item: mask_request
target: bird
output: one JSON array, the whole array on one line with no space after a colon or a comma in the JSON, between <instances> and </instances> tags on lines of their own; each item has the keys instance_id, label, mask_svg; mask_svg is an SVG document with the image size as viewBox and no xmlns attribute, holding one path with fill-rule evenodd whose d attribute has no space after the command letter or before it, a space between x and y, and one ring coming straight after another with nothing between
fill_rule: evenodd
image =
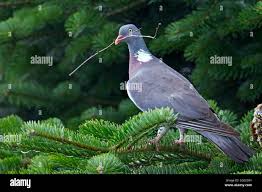
<instances>
[{"instance_id":1,"label":"bird","mask_svg":"<svg viewBox=\"0 0 262 192\"><path fill-rule=\"evenodd\" d=\"M258 142L261 147L262 147L262 104L258 104L256 108L254 109L253 118L253 119L250 125L251 131L253 138L254 141Z\"/></svg>"},{"instance_id":2,"label":"bird","mask_svg":"<svg viewBox=\"0 0 262 192\"><path fill-rule=\"evenodd\" d=\"M120 27L118 35L114 42L116 46L123 41L127 44L129 52L129 79L126 84L126 88L128 96L135 105L142 111L146 111L151 109L167 107L171 108L178 116L174 128L179 129L179 140L176 141L177 144L183 144L185 139L185 134L188 129L190 129L200 134L212 142L223 152L233 160L238 163L247 162L254 152L240 140L239 133L230 126L222 122L210 107L206 100L202 97L191 83L185 77L156 57L150 52L146 45L140 30L133 24L127 24ZM163 127L159 127L156 137L151 141L156 145L167 132L169 128ZM143 89L135 90L136 86Z\"/></svg>"}]
</instances>

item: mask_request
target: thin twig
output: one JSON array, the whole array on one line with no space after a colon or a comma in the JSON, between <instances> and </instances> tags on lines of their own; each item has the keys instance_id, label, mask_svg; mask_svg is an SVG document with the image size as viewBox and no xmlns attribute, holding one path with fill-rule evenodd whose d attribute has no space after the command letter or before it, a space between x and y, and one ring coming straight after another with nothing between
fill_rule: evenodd
<instances>
[{"instance_id":1,"label":"thin twig","mask_svg":"<svg viewBox=\"0 0 262 192\"><path fill-rule=\"evenodd\" d=\"M92 55L88 58L76 68L69 74L69 76L73 75L76 71L88 61L92 58L96 56L98 54L104 51L110 47L114 44L114 41L106 47L101 50L97 51L96 53Z\"/></svg>"},{"instance_id":2,"label":"thin twig","mask_svg":"<svg viewBox=\"0 0 262 192\"><path fill-rule=\"evenodd\" d=\"M162 23L158 23L158 27L157 25L154 35L155 36L151 36L147 35L149 36L141 35L129 35L123 39L130 37L139 37L148 38L155 39L157 35L159 28L161 24Z\"/></svg>"}]
</instances>

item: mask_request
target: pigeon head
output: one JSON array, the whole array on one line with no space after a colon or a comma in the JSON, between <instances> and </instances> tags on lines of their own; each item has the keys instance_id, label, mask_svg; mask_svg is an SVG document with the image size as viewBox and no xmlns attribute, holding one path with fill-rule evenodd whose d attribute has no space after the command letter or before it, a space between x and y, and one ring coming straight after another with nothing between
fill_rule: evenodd
<instances>
[{"instance_id":1,"label":"pigeon head","mask_svg":"<svg viewBox=\"0 0 262 192\"><path fill-rule=\"evenodd\" d=\"M128 46L130 54L132 55L137 54L138 51L149 52L141 34L139 29L133 24L125 24L127 25L123 25L119 30L119 34L117 38L115 40L115 45L119 44L121 42L126 42Z\"/></svg>"},{"instance_id":2,"label":"pigeon head","mask_svg":"<svg viewBox=\"0 0 262 192\"><path fill-rule=\"evenodd\" d=\"M115 40L115 45L120 44L118 43L123 42L127 43L129 51L129 75L130 77L141 67L143 63L147 63L153 59L153 57L147 48L139 29L134 25L132 24L126 24L128 25L123 25L119 30L119 34L118 36Z\"/></svg>"},{"instance_id":3,"label":"pigeon head","mask_svg":"<svg viewBox=\"0 0 262 192\"><path fill-rule=\"evenodd\" d=\"M140 31L135 25L131 24L126 24L128 25L123 25L119 30L119 34L115 41L115 45L119 44L121 42L125 42L129 44L131 42L137 39L137 38L141 38L141 34Z\"/></svg>"}]
</instances>

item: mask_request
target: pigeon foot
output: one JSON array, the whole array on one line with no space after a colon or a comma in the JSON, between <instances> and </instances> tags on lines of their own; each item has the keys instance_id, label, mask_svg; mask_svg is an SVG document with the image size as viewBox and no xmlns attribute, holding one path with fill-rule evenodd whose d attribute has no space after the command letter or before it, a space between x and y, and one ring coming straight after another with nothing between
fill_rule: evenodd
<instances>
[{"instance_id":1,"label":"pigeon foot","mask_svg":"<svg viewBox=\"0 0 262 192\"><path fill-rule=\"evenodd\" d=\"M173 144L184 145L185 143L184 139L178 139L180 140L175 140L173 143Z\"/></svg>"},{"instance_id":2,"label":"pigeon foot","mask_svg":"<svg viewBox=\"0 0 262 192\"><path fill-rule=\"evenodd\" d=\"M155 145L156 150L159 151L159 145L160 147L159 140L158 138L154 138L154 139L149 140L149 145Z\"/></svg>"},{"instance_id":3,"label":"pigeon foot","mask_svg":"<svg viewBox=\"0 0 262 192\"><path fill-rule=\"evenodd\" d=\"M179 140L175 140L173 143L173 144L180 145L184 145L185 144L184 135L186 130L184 129L179 128L178 130L179 130L180 135Z\"/></svg>"}]
</instances>

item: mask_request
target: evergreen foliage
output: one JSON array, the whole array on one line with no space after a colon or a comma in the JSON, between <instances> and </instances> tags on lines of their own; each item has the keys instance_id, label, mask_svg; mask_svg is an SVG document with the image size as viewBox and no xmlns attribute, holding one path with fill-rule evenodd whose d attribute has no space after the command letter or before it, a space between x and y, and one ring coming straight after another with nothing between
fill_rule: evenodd
<instances>
[{"instance_id":1,"label":"evergreen foliage","mask_svg":"<svg viewBox=\"0 0 262 192\"><path fill-rule=\"evenodd\" d=\"M209 101L215 106L221 118L227 122L233 122L238 125L237 128L244 142L252 147L257 153L252 157L250 161L242 165L237 164L224 155L212 144L203 138L200 143L193 140L187 140L185 146L179 146L172 143L179 135L177 130L171 129L163 139L158 150L153 146L149 144L149 140L154 136L158 127L163 126L172 128L176 120L176 116L173 111L167 108L153 110L137 114L120 125L106 120L87 120L77 128L66 128L60 120L55 118L39 121L32 121L24 122L16 116L12 116L0 119L0 126L7 125L14 125L19 126L15 133L21 135L21 140L15 142L11 141L5 141L0 143L0 169L2 174L19 173L26 174L30 173L41 174L118 174L122 173L129 174L206 174L210 173L219 174L232 173L239 174L248 172L261 173L261 148L253 141L249 139L251 135L247 125L249 121L248 117L251 112L244 116L240 122L236 122L234 113L224 113L225 110L221 110L214 101ZM6 133L12 133L13 129L12 126L6 126ZM195 132L189 131L188 135L198 136Z\"/></svg>"}]
</instances>

